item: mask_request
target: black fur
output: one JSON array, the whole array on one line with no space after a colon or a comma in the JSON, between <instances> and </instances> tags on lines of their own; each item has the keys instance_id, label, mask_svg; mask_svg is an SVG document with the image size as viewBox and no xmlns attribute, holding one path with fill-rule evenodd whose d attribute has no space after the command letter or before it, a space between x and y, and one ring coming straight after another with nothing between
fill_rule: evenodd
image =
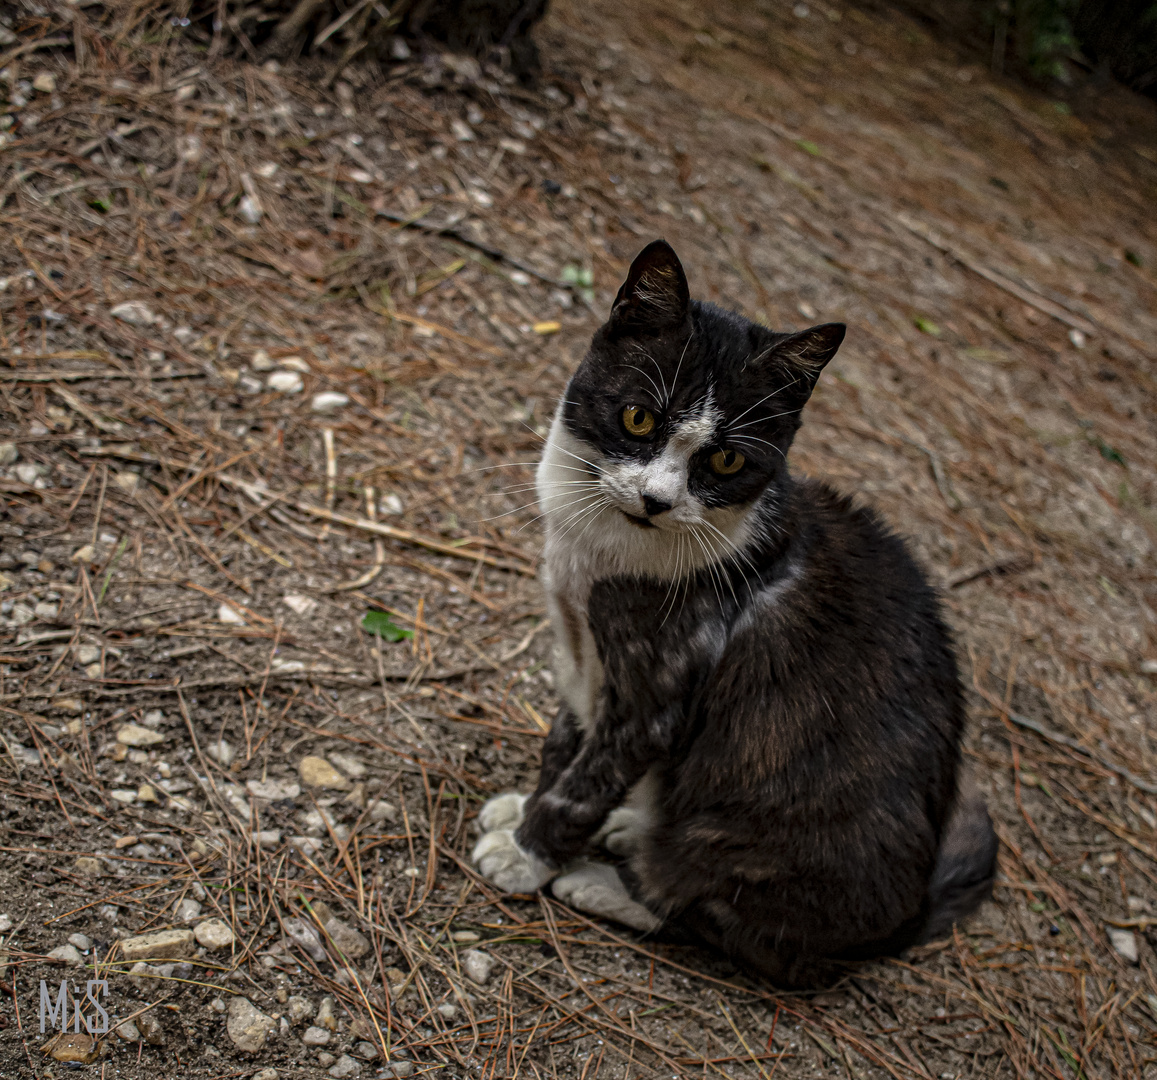
<instances>
[{"instance_id":1,"label":"black fur","mask_svg":"<svg viewBox=\"0 0 1157 1080\"><path fill-rule=\"evenodd\" d=\"M734 479L692 470L691 482L708 505L749 504L762 521L757 540L741 554L672 588L668 581L639 577L595 581L587 608L605 679L595 724L586 736L565 705L544 747L542 774L516 838L522 846L556 867L575 856L646 772L659 774L658 822L629 866L634 892L654 913L783 983L811 983L829 976L831 962L896 952L928 935L944 933L991 892L996 842L982 800L958 796L959 745L966 717L952 643L935 593L903 542L871 512L819 482L792 478L785 457L816 379L843 337L843 327L822 327L797 335L778 335L727 312L688 300L681 267L670 248L650 246L641 258L568 390L565 421L575 435L612 456L656 453L665 436L660 424L651 440L630 440L614 422L624 402L648 403L662 392L647 378L657 370L672 392L663 423L695 405L710 387L723 415L719 444L727 444L727 424L775 390L746 432L759 442L740 443L749 463ZM643 352L654 369L636 362Z\"/></svg>"}]
</instances>

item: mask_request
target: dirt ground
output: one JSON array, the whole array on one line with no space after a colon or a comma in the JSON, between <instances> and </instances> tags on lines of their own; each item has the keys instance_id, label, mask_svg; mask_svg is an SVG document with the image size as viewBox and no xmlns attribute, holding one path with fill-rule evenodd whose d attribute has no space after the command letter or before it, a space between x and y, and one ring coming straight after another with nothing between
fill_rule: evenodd
<instances>
[{"instance_id":1,"label":"dirt ground","mask_svg":"<svg viewBox=\"0 0 1157 1080\"><path fill-rule=\"evenodd\" d=\"M0 46L9 123L0 140L0 768L0 1075L18 1077L310 1077L706 1076L779 1078L1157 1077L1157 559L1157 106L1106 83L1075 84L1062 99L994 77L900 16L831 4L559 1L538 31L546 72L533 91L458 57L415 59L386 71L349 67L331 87L319 62L264 68L200 52L148 6L0 7L22 44ZM535 567L540 538L529 480L554 403L636 250L660 234L684 257L695 293L787 329L840 318L850 331L806 413L793 464L858 494L909 536L945 594L973 710L967 753L1003 839L995 898L952 939L858 970L820 996L783 994L696 950L655 943L579 916L548 897L499 897L469 869L474 814L489 793L532 786L540 741L556 708ZM62 1063L40 1049L39 986L108 977L107 1011L136 1027L101 1039L91 1062ZM168 955L134 969L134 935L192 929ZM83 955L48 959L75 934ZM361 629L373 610L385 638Z\"/></svg>"}]
</instances>

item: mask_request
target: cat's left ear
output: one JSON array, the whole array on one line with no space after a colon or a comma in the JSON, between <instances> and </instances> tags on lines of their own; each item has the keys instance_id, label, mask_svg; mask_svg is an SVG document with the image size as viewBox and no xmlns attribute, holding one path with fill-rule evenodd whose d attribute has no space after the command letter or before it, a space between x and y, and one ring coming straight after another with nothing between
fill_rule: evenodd
<instances>
[{"instance_id":1,"label":"cat's left ear","mask_svg":"<svg viewBox=\"0 0 1157 1080\"><path fill-rule=\"evenodd\" d=\"M673 248L665 240L656 240L643 249L632 263L626 280L620 289L612 308L610 323L614 328L627 332L656 333L681 326L688 316L690 298L685 272Z\"/></svg>"},{"instance_id":2,"label":"cat's left ear","mask_svg":"<svg viewBox=\"0 0 1157 1080\"><path fill-rule=\"evenodd\" d=\"M773 350L773 358L791 374L805 381L809 395L825 365L834 357L846 334L846 325L842 323L827 323L789 335L776 344Z\"/></svg>"}]
</instances>

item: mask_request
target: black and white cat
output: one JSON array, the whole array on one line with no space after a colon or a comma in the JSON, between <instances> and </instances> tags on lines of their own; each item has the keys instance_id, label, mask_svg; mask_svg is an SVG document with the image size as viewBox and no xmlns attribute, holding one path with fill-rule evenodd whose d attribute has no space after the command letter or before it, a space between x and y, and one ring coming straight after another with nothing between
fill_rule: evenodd
<instances>
[{"instance_id":1,"label":"black and white cat","mask_svg":"<svg viewBox=\"0 0 1157 1080\"><path fill-rule=\"evenodd\" d=\"M689 932L783 983L822 980L830 962L893 952L945 931L990 893L997 843L982 800L958 794L959 745L965 715L952 644L934 592L903 544L874 514L820 483L791 477L786 456L817 378L845 337L841 323L783 335L690 297L683 268L671 247L659 240L641 252L558 407L536 481L546 525L544 579L556 645L554 673L563 704L543 749L540 780L534 795L502 795L485 804L474 858L484 876L508 892L531 892L548 883L565 902L647 932L665 925ZM626 860L620 867L588 857L598 844Z\"/></svg>"}]
</instances>

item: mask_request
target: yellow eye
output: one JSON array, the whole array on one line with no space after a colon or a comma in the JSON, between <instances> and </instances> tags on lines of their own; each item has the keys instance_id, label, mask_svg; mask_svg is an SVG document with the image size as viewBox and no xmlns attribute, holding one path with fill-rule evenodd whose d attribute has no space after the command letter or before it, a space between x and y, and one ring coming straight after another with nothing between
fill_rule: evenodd
<instances>
[{"instance_id":1,"label":"yellow eye","mask_svg":"<svg viewBox=\"0 0 1157 1080\"><path fill-rule=\"evenodd\" d=\"M710 463L714 473L721 475L730 475L738 472L745 465L745 459L743 454L736 450L728 449L719 449L711 456Z\"/></svg>"},{"instance_id":2,"label":"yellow eye","mask_svg":"<svg viewBox=\"0 0 1157 1080\"><path fill-rule=\"evenodd\" d=\"M623 410L622 417L623 426L628 433L634 436L647 436L655 429L655 419L653 413L641 406L629 405Z\"/></svg>"}]
</instances>

